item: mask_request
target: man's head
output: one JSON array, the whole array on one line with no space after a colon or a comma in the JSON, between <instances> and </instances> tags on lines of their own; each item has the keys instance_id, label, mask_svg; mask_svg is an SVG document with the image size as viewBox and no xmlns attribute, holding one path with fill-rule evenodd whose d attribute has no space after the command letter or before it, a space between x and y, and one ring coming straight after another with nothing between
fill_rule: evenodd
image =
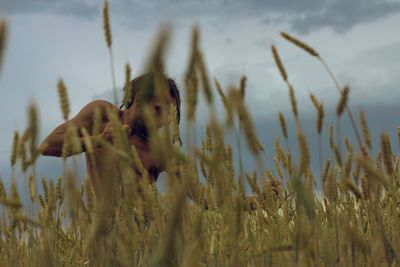
<instances>
[{"instance_id":1,"label":"man's head","mask_svg":"<svg viewBox=\"0 0 400 267\"><path fill-rule=\"evenodd\" d=\"M180 120L180 105L181 103L179 91L174 81L169 78L165 79L166 83L165 87L167 90L159 95L156 94L155 89L155 82L153 73L146 73L132 80L126 89L130 93L130 97L124 101L125 103L121 106L121 110L125 106L124 112L128 113L133 112L132 108L136 98L138 95L140 97L139 101L144 102L150 105L157 117L161 117L162 112L168 112L169 104L174 104L176 108L177 120L179 124ZM143 129L144 125L143 118L136 118L139 120L135 123L138 123Z\"/></svg>"}]
</instances>

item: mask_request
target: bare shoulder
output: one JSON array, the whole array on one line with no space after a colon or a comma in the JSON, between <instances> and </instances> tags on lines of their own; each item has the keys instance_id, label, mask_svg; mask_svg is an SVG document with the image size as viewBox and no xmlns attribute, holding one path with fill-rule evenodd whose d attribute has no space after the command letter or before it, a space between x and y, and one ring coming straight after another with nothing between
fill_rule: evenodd
<instances>
[{"instance_id":1,"label":"bare shoulder","mask_svg":"<svg viewBox=\"0 0 400 267\"><path fill-rule=\"evenodd\" d=\"M96 100L89 103L81 109L77 116L78 117L91 119L95 110L98 109L99 109L102 115L102 117L105 117L107 114L107 110L112 109L117 109L113 104L107 101L103 100Z\"/></svg>"},{"instance_id":2,"label":"bare shoulder","mask_svg":"<svg viewBox=\"0 0 400 267\"><path fill-rule=\"evenodd\" d=\"M103 122L108 120L107 111L107 110L112 109L117 109L112 103L102 100L96 100L89 103L82 108L75 117L70 120L77 128L85 127L87 129L91 129L92 127L94 113L96 109L100 109L101 119Z\"/></svg>"},{"instance_id":3,"label":"bare shoulder","mask_svg":"<svg viewBox=\"0 0 400 267\"><path fill-rule=\"evenodd\" d=\"M116 108L113 104L107 101L103 100L94 100L82 108L82 112L83 110L92 111L92 112L97 108L98 108L102 111L104 110Z\"/></svg>"}]
</instances>

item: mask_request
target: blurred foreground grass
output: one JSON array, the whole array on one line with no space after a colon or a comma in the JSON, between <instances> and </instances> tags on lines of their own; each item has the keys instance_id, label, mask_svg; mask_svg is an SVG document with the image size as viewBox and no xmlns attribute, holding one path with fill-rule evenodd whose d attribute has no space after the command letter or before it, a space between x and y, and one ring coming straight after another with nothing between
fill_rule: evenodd
<instances>
[{"instance_id":1,"label":"blurred foreground grass","mask_svg":"<svg viewBox=\"0 0 400 267\"><path fill-rule=\"evenodd\" d=\"M173 129L165 128L162 133L152 135L152 147L168 172L166 192L160 194L155 185L146 179L148 175L138 159L134 147L127 145L122 126L115 121L114 142L107 145L119 154L124 175L121 183L124 188L123 198L119 193L113 196L115 205L98 200L89 179L79 186L73 171L66 167L56 184L43 178L39 181L35 173L35 162L39 154L38 142L37 109L35 105L29 106L29 124L23 134L15 133L10 161L13 169L20 163L27 178L25 182L31 203L22 203L16 180L26 178L13 176L8 195L1 181L0 186L0 201L3 208L0 223L0 266L254 266L276 265L281 266L348 266L352 265L373 266L398 266L400 249L400 194L399 157L392 152L391 143L387 133L382 133L379 141L380 151L372 156L372 146L364 113L360 112L361 135L353 123L358 145L354 147L344 138L346 150L341 152L340 118L346 111L354 123L354 119L347 107L349 87L340 87L325 63L314 49L282 32L283 37L321 61L331 75L340 95L336 112L338 121L336 127L329 126L329 140L320 140L324 127L324 108L314 95L309 96L317 111L316 129L319 139L320 154L311 156L320 160L320 173L312 173L310 169L310 151L301 127L294 90L275 47L270 49L288 90L296 125L299 150L299 161L295 162L287 144L288 135L285 118L278 114L283 136L275 138L275 152L268 166L259 166L263 172L244 173L239 159L234 158L232 147L224 142L224 136L233 131L243 135L255 161L262 165L261 154L268 156L259 141L244 100L246 93L246 77L242 78L240 85L222 89L217 80L210 81L199 45L199 31L195 26L192 35L192 48L184 80L187 128L186 151L171 143L172 137L179 138L176 122L172 122ZM192 142L192 137L199 91L203 92L211 113L206 132L206 139L199 145ZM169 38L169 29L162 28L145 70L154 72L159 79L163 78L165 46ZM189 202L186 197L199 180L199 174L206 178L206 190L193 202ZM226 112L226 120L221 122L216 119L214 105L214 86L221 98ZM82 149L76 139L77 132L72 131L65 139L65 150ZM64 117L68 119L68 101L65 85L58 83ZM7 34L7 24L4 19L0 23L0 62ZM322 163L321 144L327 141L331 150L323 152L331 155L327 162ZM138 168L144 178L136 184L133 167ZM253 196L247 198L244 187L245 181L251 186ZM111 51L111 30L108 28L107 44ZM154 118L147 112L146 119L151 123ZM85 142L87 149L92 144L88 137ZM322 188L316 189L316 180L320 181ZM39 182L44 194L38 194ZM131 74L127 67L127 83ZM109 173L110 182L116 174ZM240 140L237 144L240 158Z\"/></svg>"}]
</instances>

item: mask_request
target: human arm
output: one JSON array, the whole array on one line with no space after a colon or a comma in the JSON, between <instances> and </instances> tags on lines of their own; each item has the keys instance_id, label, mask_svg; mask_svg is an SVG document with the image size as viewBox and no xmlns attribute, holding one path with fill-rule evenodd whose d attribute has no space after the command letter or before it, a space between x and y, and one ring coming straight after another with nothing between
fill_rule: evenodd
<instances>
[{"instance_id":1,"label":"human arm","mask_svg":"<svg viewBox=\"0 0 400 267\"><path fill-rule=\"evenodd\" d=\"M69 120L63 123L54 129L43 141L40 146L39 150L42 155L60 157L62 156L62 151L65 137L68 127L73 126L78 129L77 133L79 142L83 152L87 150L86 149L82 134L80 129L84 128L88 131L91 137L93 125L93 117L95 109L99 109L100 113L101 125L100 131L102 132L102 137L107 140L111 139L110 130L110 126L107 127L107 109L116 109L112 104L106 101L98 100L90 103L83 108L76 116ZM73 155L74 153L70 151L70 152L67 156Z\"/></svg>"}]
</instances>

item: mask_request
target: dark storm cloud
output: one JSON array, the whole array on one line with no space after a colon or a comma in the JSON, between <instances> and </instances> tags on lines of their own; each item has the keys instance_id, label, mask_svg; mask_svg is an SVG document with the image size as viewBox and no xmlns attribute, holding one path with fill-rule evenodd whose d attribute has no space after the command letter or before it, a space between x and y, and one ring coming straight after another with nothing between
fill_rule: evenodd
<instances>
[{"instance_id":1,"label":"dark storm cloud","mask_svg":"<svg viewBox=\"0 0 400 267\"><path fill-rule=\"evenodd\" d=\"M197 18L210 19L215 23L223 25L233 20L245 18L256 18L265 24L289 23L292 31L302 34L306 34L324 27L332 28L337 32L342 33L361 23L372 22L391 14L400 12L400 0L360 0L356 1L342 0L305 0L301 1L285 0L278 1L270 0L251 0L247 1L229 0L151 0L147 1L129 0L110 1L111 12L116 19L127 25L137 28L159 23L159 19L169 17L180 23L188 19L192 20ZM103 1L97 0L80 1L76 0L69 1L59 0L39 0L35 1L9 1L8 11L12 13L28 13L49 11L57 13L73 15L88 18L92 18L101 12Z\"/></svg>"}]
</instances>

